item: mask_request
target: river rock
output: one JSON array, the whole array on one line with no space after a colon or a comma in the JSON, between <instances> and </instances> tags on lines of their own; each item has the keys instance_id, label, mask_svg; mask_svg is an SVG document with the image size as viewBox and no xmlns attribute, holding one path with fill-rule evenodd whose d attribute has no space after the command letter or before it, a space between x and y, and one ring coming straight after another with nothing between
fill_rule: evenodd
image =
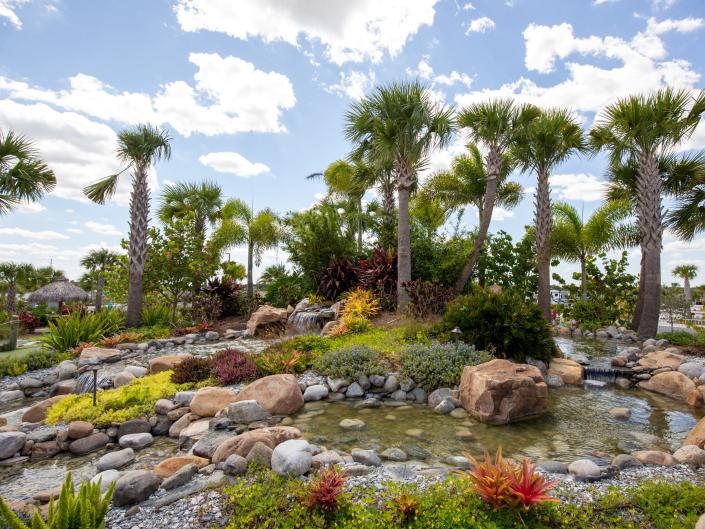
<instances>
[{"instance_id":1,"label":"river rock","mask_svg":"<svg viewBox=\"0 0 705 529\"><path fill-rule=\"evenodd\" d=\"M226 416L231 419L236 423L243 424L247 424L258 421L263 421L271 418L271 414L267 411L255 400L241 400L243 401L234 402L228 405L225 411Z\"/></svg>"},{"instance_id":2,"label":"river rock","mask_svg":"<svg viewBox=\"0 0 705 529\"><path fill-rule=\"evenodd\" d=\"M622 377L617 377L615 381L615 386L621 389L627 389L631 388L633 384L632 383L629 379Z\"/></svg>"},{"instance_id":3,"label":"river rock","mask_svg":"<svg viewBox=\"0 0 705 529\"><path fill-rule=\"evenodd\" d=\"M193 356L189 354L180 354L178 355L164 355L153 358L149 360L149 373L153 374L164 371L172 370L183 361Z\"/></svg>"},{"instance_id":4,"label":"river rock","mask_svg":"<svg viewBox=\"0 0 705 529\"><path fill-rule=\"evenodd\" d=\"M171 400L167 399L159 399L155 404L154 409L155 414L167 415L171 411L177 407Z\"/></svg>"},{"instance_id":5,"label":"river rock","mask_svg":"<svg viewBox=\"0 0 705 529\"><path fill-rule=\"evenodd\" d=\"M317 468L320 467L339 465L343 464L344 460L338 453L332 450L325 450L317 454L312 457L312 466Z\"/></svg>"},{"instance_id":6,"label":"river rock","mask_svg":"<svg viewBox=\"0 0 705 529\"><path fill-rule=\"evenodd\" d=\"M364 429L366 425L363 420L357 419L342 419L339 423L339 427L345 430L359 431Z\"/></svg>"},{"instance_id":7,"label":"river rock","mask_svg":"<svg viewBox=\"0 0 705 529\"><path fill-rule=\"evenodd\" d=\"M83 349L79 357L79 366L90 365L95 365L105 363L112 363L121 359L123 354L120 350L94 347L89 347L84 349Z\"/></svg>"},{"instance_id":8,"label":"river rock","mask_svg":"<svg viewBox=\"0 0 705 529\"><path fill-rule=\"evenodd\" d=\"M631 409L624 407L616 407L608 410L608 414L613 418L617 419L626 420L631 416Z\"/></svg>"},{"instance_id":9,"label":"river rock","mask_svg":"<svg viewBox=\"0 0 705 529\"><path fill-rule=\"evenodd\" d=\"M149 433L136 433L132 434L125 435L119 438L119 445L123 448L130 448L138 450L142 449L154 443L154 437Z\"/></svg>"},{"instance_id":10,"label":"river rock","mask_svg":"<svg viewBox=\"0 0 705 529\"><path fill-rule=\"evenodd\" d=\"M58 395L39 402L28 409L22 416L22 422L36 423L45 420L48 409L52 406L67 396L65 395Z\"/></svg>"},{"instance_id":11,"label":"river rock","mask_svg":"<svg viewBox=\"0 0 705 529\"><path fill-rule=\"evenodd\" d=\"M544 377L546 383L549 388L554 389L560 388L565 386L565 382L563 380L559 375L551 374L546 374Z\"/></svg>"},{"instance_id":12,"label":"river rock","mask_svg":"<svg viewBox=\"0 0 705 529\"><path fill-rule=\"evenodd\" d=\"M450 413L456 408L451 398L444 398L435 408L434 406L434 411L439 414L445 415Z\"/></svg>"},{"instance_id":13,"label":"river rock","mask_svg":"<svg viewBox=\"0 0 705 529\"><path fill-rule=\"evenodd\" d=\"M245 387L236 397L236 401L249 400L256 400L265 410L274 415L290 415L295 413L303 406L304 402L303 396L296 377L290 374L280 374L278 375L272 375L259 379Z\"/></svg>"},{"instance_id":14,"label":"river rock","mask_svg":"<svg viewBox=\"0 0 705 529\"><path fill-rule=\"evenodd\" d=\"M268 446L262 442L256 442L249 451L245 459L249 463L254 463L261 466L271 468L271 461L273 450ZM229 458L238 455L236 454L232 454Z\"/></svg>"},{"instance_id":15,"label":"river rock","mask_svg":"<svg viewBox=\"0 0 705 529\"><path fill-rule=\"evenodd\" d=\"M198 390L191 401L190 406L192 412L202 417L213 417L221 410L236 400L237 394L230 389L218 387L206 387Z\"/></svg>"},{"instance_id":16,"label":"river rock","mask_svg":"<svg viewBox=\"0 0 705 529\"><path fill-rule=\"evenodd\" d=\"M475 366L464 367L460 385L460 396L463 407L478 420L491 424L504 424L539 417L548 410L548 388L539 369L527 364L517 364L501 359L494 360Z\"/></svg>"},{"instance_id":17,"label":"river rock","mask_svg":"<svg viewBox=\"0 0 705 529\"><path fill-rule=\"evenodd\" d=\"M674 452L673 456L680 464L688 464L696 467L705 466L705 450L702 449L694 445L685 445Z\"/></svg>"},{"instance_id":18,"label":"river rock","mask_svg":"<svg viewBox=\"0 0 705 529\"><path fill-rule=\"evenodd\" d=\"M345 379L333 378L329 376L326 380L328 386L332 392L340 392L342 389L347 387L351 382Z\"/></svg>"},{"instance_id":19,"label":"river rock","mask_svg":"<svg viewBox=\"0 0 705 529\"><path fill-rule=\"evenodd\" d=\"M154 467L154 473L161 478L167 478L171 476L181 468L187 465L193 465L200 469L206 467L209 463L208 459L192 455L183 455L168 458L162 461Z\"/></svg>"},{"instance_id":20,"label":"river rock","mask_svg":"<svg viewBox=\"0 0 705 529\"><path fill-rule=\"evenodd\" d=\"M75 455L84 455L93 452L102 448L110 442L110 438L103 432L97 432L80 439L72 441L69 445L69 451Z\"/></svg>"},{"instance_id":21,"label":"river rock","mask_svg":"<svg viewBox=\"0 0 705 529\"><path fill-rule=\"evenodd\" d=\"M99 473L90 480L91 483L100 483L100 492L103 493L107 492L111 484L115 482L121 477L123 473L117 470L112 469L106 470Z\"/></svg>"},{"instance_id":22,"label":"river rock","mask_svg":"<svg viewBox=\"0 0 705 529\"><path fill-rule=\"evenodd\" d=\"M601 471L598 465L593 461L586 459L576 460L568 465L568 470L571 475L573 475L576 480L583 481L590 481L598 479L601 477Z\"/></svg>"},{"instance_id":23,"label":"river rock","mask_svg":"<svg viewBox=\"0 0 705 529\"><path fill-rule=\"evenodd\" d=\"M92 423L85 421L73 421L69 424L68 431L68 438L75 440L80 439L88 436L93 433L94 427Z\"/></svg>"},{"instance_id":24,"label":"river rock","mask_svg":"<svg viewBox=\"0 0 705 529\"><path fill-rule=\"evenodd\" d=\"M248 465L248 461L240 455L236 454L231 454L222 464L222 470L227 474L237 476L245 474L247 470Z\"/></svg>"},{"instance_id":25,"label":"river rock","mask_svg":"<svg viewBox=\"0 0 705 529\"><path fill-rule=\"evenodd\" d=\"M134 450L131 448L124 448L124 449L108 453L102 456L98 461L96 465L98 470L102 472L102 471L121 468L134 461L135 457Z\"/></svg>"},{"instance_id":26,"label":"river rock","mask_svg":"<svg viewBox=\"0 0 705 529\"><path fill-rule=\"evenodd\" d=\"M151 425L148 420L140 419L133 419L121 423L118 429L118 439L126 435L134 434L139 433L147 433L151 432Z\"/></svg>"},{"instance_id":27,"label":"river rock","mask_svg":"<svg viewBox=\"0 0 705 529\"><path fill-rule=\"evenodd\" d=\"M377 467L382 465L381 459L377 453L373 450L366 450L356 448L352 450L351 455L354 462L362 464L368 466L373 466Z\"/></svg>"},{"instance_id":28,"label":"river rock","mask_svg":"<svg viewBox=\"0 0 705 529\"><path fill-rule=\"evenodd\" d=\"M551 460L547 460L539 463L538 467L548 473L557 474L569 474L568 467L565 463L557 461Z\"/></svg>"},{"instance_id":29,"label":"river rock","mask_svg":"<svg viewBox=\"0 0 705 529\"><path fill-rule=\"evenodd\" d=\"M178 438L183 430L188 427L191 422L191 412L185 414L171 425L169 431L169 437Z\"/></svg>"},{"instance_id":30,"label":"river rock","mask_svg":"<svg viewBox=\"0 0 705 529\"><path fill-rule=\"evenodd\" d=\"M13 402L14 401L21 400L25 398L24 392L18 389L12 390L4 391L0 392L0 402L5 403Z\"/></svg>"},{"instance_id":31,"label":"river rock","mask_svg":"<svg viewBox=\"0 0 705 529\"><path fill-rule=\"evenodd\" d=\"M169 490L183 485L190 481L195 476L199 469L195 464L188 464L183 466L173 474L167 478L161 483L161 487L165 490Z\"/></svg>"},{"instance_id":32,"label":"river rock","mask_svg":"<svg viewBox=\"0 0 705 529\"><path fill-rule=\"evenodd\" d=\"M385 377L382 375L369 375L369 380L372 386L380 388L384 386L385 381Z\"/></svg>"},{"instance_id":33,"label":"river rock","mask_svg":"<svg viewBox=\"0 0 705 529\"><path fill-rule=\"evenodd\" d=\"M689 361L682 364L678 367L678 371L683 374L692 379L700 378L705 372L705 363L696 361Z\"/></svg>"},{"instance_id":34,"label":"river rock","mask_svg":"<svg viewBox=\"0 0 705 529\"><path fill-rule=\"evenodd\" d=\"M644 357L638 360L639 365L653 370L667 367L676 371L685 360L684 356L677 353L666 351L655 351L649 353Z\"/></svg>"},{"instance_id":35,"label":"river rock","mask_svg":"<svg viewBox=\"0 0 705 529\"><path fill-rule=\"evenodd\" d=\"M33 461L49 459L54 457L62 451L55 439L50 441L36 442L31 446L31 455L30 459Z\"/></svg>"},{"instance_id":36,"label":"river rock","mask_svg":"<svg viewBox=\"0 0 705 529\"><path fill-rule=\"evenodd\" d=\"M646 450L642 451L637 451L630 454L645 465L671 466L678 464L678 461L670 454L666 452L655 450Z\"/></svg>"},{"instance_id":37,"label":"river rock","mask_svg":"<svg viewBox=\"0 0 705 529\"><path fill-rule=\"evenodd\" d=\"M550 362L548 370L548 375L556 375L560 377L565 384L576 385L582 385L584 374L584 368L576 361L565 358L553 358Z\"/></svg>"},{"instance_id":38,"label":"river rock","mask_svg":"<svg viewBox=\"0 0 705 529\"><path fill-rule=\"evenodd\" d=\"M365 392L361 386L356 382L352 382L348 387L345 393L347 398L359 398L364 396Z\"/></svg>"},{"instance_id":39,"label":"river rock","mask_svg":"<svg viewBox=\"0 0 705 529\"><path fill-rule=\"evenodd\" d=\"M113 385L116 389L127 385L131 383L136 377L131 372L127 371L120 371L113 379Z\"/></svg>"},{"instance_id":40,"label":"river rock","mask_svg":"<svg viewBox=\"0 0 705 529\"><path fill-rule=\"evenodd\" d=\"M675 371L663 372L651 377L648 381L639 382L638 386L642 389L666 395L677 400L686 401L689 395L696 387L692 380L682 373Z\"/></svg>"},{"instance_id":41,"label":"river rock","mask_svg":"<svg viewBox=\"0 0 705 529\"><path fill-rule=\"evenodd\" d=\"M261 442L272 449L279 444L284 441L301 437L301 432L296 428L288 426L275 426L251 430L226 440L216 450L213 455L212 461L217 464L223 461L232 453L236 453L242 456L246 456L255 443Z\"/></svg>"},{"instance_id":42,"label":"river rock","mask_svg":"<svg viewBox=\"0 0 705 529\"><path fill-rule=\"evenodd\" d=\"M307 441L298 439L284 441L279 444L273 449L271 461L272 469L278 474L282 476L299 476L305 474L311 466L312 458L312 447Z\"/></svg>"},{"instance_id":43,"label":"river rock","mask_svg":"<svg viewBox=\"0 0 705 529\"><path fill-rule=\"evenodd\" d=\"M278 308L268 305L262 305L255 311L247 322L246 335L252 338L264 330L273 326L284 326L288 318L287 308Z\"/></svg>"},{"instance_id":44,"label":"river rock","mask_svg":"<svg viewBox=\"0 0 705 529\"><path fill-rule=\"evenodd\" d=\"M59 381L67 380L75 377L77 373L77 366L73 361L69 360L64 360L58 364L57 369L57 377Z\"/></svg>"},{"instance_id":45,"label":"river rock","mask_svg":"<svg viewBox=\"0 0 705 529\"><path fill-rule=\"evenodd\" d=\"M303 397L305 402L315 401L319 401L328 396L329 390L327 386L322 384L314 384L316 385L309 386L305 389Z\"/></svg>"},{"instance_id":46,"label":"river rock","mask_svg":"<svg viewBox=\"0 0 705 529\"><path fill-rule=\"evenodd\" d=\"M407 455L404 451L400 449L395 447L391 447L386 449L380 454L383 459L391 461L402 462L408 459Z\"/></svg>"},{"instance_id":47,"label":"river rock","mask_svg":"<svg viewBox=\"0 0 705 529\"><path fill-rule=\"evenodd\" d=\"M391 393L399 389L399 383L398 378L394 375L390 375L386 380L383 387L386 392Z\"/></svg>"},{"instance_id":48,"label":"river rock","mask_svg":"<svg viewBox=\"0 0 705 529\"><path fill-rule=\"evenodd\" d=\"M196 392L195 390L190 390L188 391L181 391L176 393L173 400L176 406L182 407L189 406Z\"/></svg>"},{"instance_id":49,"label":"river rock","mask_svg":"<svg viewBox=\"0 0 705 529\"><path fill-rule=\"evenodd\" d=\"M684 440L683 445L695 445L703 449L705 442L705 418L704 416L688 434Z\"/></svg>"},{"instance_id":50,"label":"river rock","mask_svg":"<svg viewBox=\"0 0 705 529\"><path fill-rule=\"evenodd\" d=\"M203 418L189 423L186 427L181 430L179 436L181 446L182 445L186 444L188 439L199 439L209 431L210 423L211 419L207 418Z\"/></svg>"},{"instance_id":51,"label":"river rock","mask_svg":"<svg viewBox=\"0 0 705 529\"><path fill-rule=\"evenodd\" d=\"M626 454L619 454L612 459L611 465L618 469L623 469L628 468L639 467L643 466L643 463L634 457L630 455Z\"/></svg>"},{"instance_id":52,"label":"river rock","mask_svg":"<svg viewBox=\"0 0 705 529\"><path fill-rule=\"evenodd\" d=\"M225 431L209 431L197 442L193 445L192 450L193 454L202 457L210 459L213 455L216 449L226 440L234 436L231 432Z\"/></svg>"},{"instance_id":53,"label":"river rock","mask_svg":"<svg viewBox=\"0 0 705 529\"><path fill-rule=\"evenodd\" d=\"M149 375L149 371L146 367L133 365L125 366L124 371L128 372L132 374L137 378L145 377L148 373Z\"/></svg>"},{"instance_id":54,"label":"river rock","mask_svg":"<svg viewBox=\"0 0 705 529\"><path fill-rule=\"evenodd\" d=\"M446 398L452 398L452 390L449 388L440 388L431 392L428 396L428 405L434 409L440 402Z\"/></svg>"},{"instance_id":55,"label":"river rock","mask_svg":"<svg viewBox=\"0 0 705 529\"><path fill-rule=\"evenodd\" d=\"M112 500L113 504L118 507L140 503L156 492L159 487L160 479L155 473L145 470L133 470L125 473L117 480Z\"/></svg>"}]
</instances>

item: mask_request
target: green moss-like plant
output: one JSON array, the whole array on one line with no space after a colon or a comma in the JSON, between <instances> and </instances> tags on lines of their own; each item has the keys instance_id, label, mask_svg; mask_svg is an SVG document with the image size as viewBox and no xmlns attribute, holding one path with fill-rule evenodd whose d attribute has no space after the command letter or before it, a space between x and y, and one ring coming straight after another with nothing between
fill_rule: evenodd
<instances>
[{"instance_id":1,"label":"green moss-like plant","mask_svg":"<svg viewBox=\"0 0 705 529\"><path fill-rule=\"evenodd\" d=\"M441 387L450 387L459 384L461 375L465 366L475 365L491 360L491 355L483 351L478 351L464 343L448 343L444 344L433 342L428 345L420 344L409 345L404 349L399 358L402 374L414 380L417 385L428 391L432 391Z\"/></svg>"},{"instance_id":2,"label":"green moss-like plant","mask_svg":"<svg viewBox=\"0 0 705 529\"><path fill-rule=\"evenodd\" d=\"M51 499L46 520L41 517L38 510L35 511L28 525L0 498L0 520L10 529L103 529L105 525L105 518L112 496L115 483L111 484L108 490L103 496L100 492L100 483L83 482L76 496L72 475L68 473L62 487L58 502Z\"/></svg>"},{"instance_id":3,"label":"green moss-like plant","mask_svg":"<svg viewBox=\"0 0 705 529\"><path fill-rule=\"evenodd\" d=\"M391 366L384 356L379 351L363 345L364 346L354 346L330 351L316 359L314 366L315 370L322 374L336 378L341 378L350 380L354 380L362 375L383 374L390 370Z\"/></svg>"},{"instance_id":4,"label":"green moss-like plant","mask_svg":"<svg viewBox=\"0 0 705 529\"><path fill-rule=\"evenodd\" d=\"M176 384L171 381L172 371L166 371L147 376L134 380L129 384L116 389L101 391L97 392L97 404L93 407L92 400L92 394L70 395L53 405L47 412L46 423L55 423L62 421L66 423L76 420L82 420L90 422L98 427L105 427L114 422L123 422L140 416L152 414L155 403L160 399L173 396L176 392L191 388L192 384Z\"/></svg>"}]
</instances>

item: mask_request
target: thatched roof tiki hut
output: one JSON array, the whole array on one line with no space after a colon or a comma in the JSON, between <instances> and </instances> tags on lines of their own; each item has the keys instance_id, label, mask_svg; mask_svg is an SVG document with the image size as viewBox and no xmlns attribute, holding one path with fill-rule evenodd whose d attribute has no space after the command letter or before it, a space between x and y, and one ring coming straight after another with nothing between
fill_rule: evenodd
<instances>
[{"instance_id":1,"label":"thatched roof tiki hut","mask_svg":"<svg viewBox=\"0 0 705 529\"><path fill-rule=\"evenodd\" d=\"M31 303L44 304L57 304L60 311L64 303L76 301L87 301L91 298L88 293L65 278L61 278L40 288L31 294L28 299Z\"/></svg>"}]
</instances>

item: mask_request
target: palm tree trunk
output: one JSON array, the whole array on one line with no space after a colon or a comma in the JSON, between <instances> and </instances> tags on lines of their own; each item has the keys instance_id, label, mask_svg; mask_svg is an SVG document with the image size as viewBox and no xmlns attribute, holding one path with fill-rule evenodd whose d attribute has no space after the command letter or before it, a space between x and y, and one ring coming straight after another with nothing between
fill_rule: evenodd
<instances>
[{"instance_id":1,"label":"palm tree trunk","mask_svg":"<svg viewBox=\"0 0 705 529\"><path fill-rule=\"evenodd\" d=\"M587 300L588 298L587 280L586 271L586 257L582 255L580 259L581 271L581 286L582 294L581 296L582 300Z\"/></svg>"},{"instance_id":2,"label":"palm tree trunk","mask_svg":"<svg viewBox=\"0 0 705 529\"><path fill-rule=\"evenodd\" d=\"M660 310L661 282L660 257L662 243L663 217L661 193L662 189L658 164L655 156L650 153L644 153L640 156L639 171L639 176L637 180L638 222L642 233L643 241L642 246L643 272L644 278L643 305L637 333L639 337L646 338L657 335Z\"/></svg>"},{"instance_id":3,"label":"palm tree trunk","mask_svg":"<svg viewBox=\"0 0 705 529\"><path fill-rule=\"evenodd\" d=\"M254 293L253 286L253 256L254 250L252 241L248 241L248 255L247 278L247 292L249 297L252 297Z\"/></svg>"},{"instance_id":4,"label":"palm tree trunk","mask_svg":"<svg viewBox=\"0 0 705 529\"><path fill-rule=\"evenodd\" d=\"M487 173L486 186L478 231L474 241L473 248L469 258L464 266L455 286L456 293L462 293L480 256L480 253L487 235L496 198L497 186L497 180L501 166L501 154L496 146L492 146L487 156Z\"/></svg>"},{"instance_id":5,"label":"palm tree trunk","mask_svg":"<svg viewBox=\"0 0 705 529\"><path fill-rule=\"evenodd\" d=\"M12 280L8 285L6 305L7 311L10 315L14 314L15 310L16 290L16 281Z\"/></svg>"},{"instance_id":6,"label":"palm tree trunk","mask_svg":"<svg viewBox=\"0 0 705 529\"><path fill-rule=\"evenodd\" d=\"M99 313L102 309L102 304L104 284L105 281L102 273L99 273L97 278L96 285L96 290L95 305L94 312Z\"/></svg>"},{"instance_id":7,"label":"palm tree trunk","mask_svg":"<svg viewBox=\"0 0 705 529\"><path fill-rule=\"evenodd\" d=\"M689 305L692 299L692 294L691 290L690 281L688 277L684 277L684 296Z\"/></svg>"},{"instance_id":8,"label":"palm tree trunk","mask_svg":"<svg viewBox=\"0 0 705 529\"><path fill-rule=\"evenodd\" d=\"M638 329L641 318L643 307L644 278L645 277L644 270L644 262L643 258L644 252L642 247L642 256L640 262L639 284L637 294L637 300L636 298L634 313L631 324L633 330Z\"/></svg>"},{"instance_id":9,"label":"palm tree trunk","mask_svg":"<svg viewBox=\"0 0 705 529\"><path fill-rule=\"evenodd\" d=\"M201 244L200 251L202 254L204 250L205 240L205 220L200 216L196 218L194 225L194 229L196 234L201 237ZM201 288L202 281L199 270L195 270L193 275L191 291L191 299L194 300Z\"/></svg>"},{"instance_id":10,"label":"palm tree trunk","mask_svg":"<svg viewBox=\"0 0 705 529\"><path fill-rule=\"evenodd\" d=\"M549 177L548 172L544 169L538 170L538 179L536 197L536 210L535 214L538 282L538 305L546 319L550 321L550 246L551 224L551 215Z\"/></svg>"},{"instance_id":11,"label":"palm tree trunk","mask_svg":"<svg viewBox=\"0 0 705 529\"><path fill-rule=\"evenodd\" d=\"M148 242L149 190L147 179L147 167L136 167L133 177L133 185L130 204L130 228L128 252L129 264L129 282L127 310L127 327L139 327L141 323L141 315L143 303L143 280L144 268L147 257Z\"/></svg>"},{"instance_id":12,"label":"palm tree trunk","mask_svg":"<svg viewBox=\"0 0 705 529\"><path fill-rule=\"evenodd\" d=\"M357 252L359 256L362 252L362 198L361 196L357 203Z\"/></svg>"},{"instance_id":13,"label":"palm tree trunk","mask_svg":"<svg viewBox=\"0 0 705 529\"><path fill-rule=\"evenodd\" d=\"M412 187L415 175L412 169L402 165L399 169L398 195L399 213L399 217L397 245L397 267L398 271L397 288L397 310L402 313L409 302L409 296L403 284L411 280L411 265L410 232L409 207L410 191Z\"/></svg>"}]
</instances>

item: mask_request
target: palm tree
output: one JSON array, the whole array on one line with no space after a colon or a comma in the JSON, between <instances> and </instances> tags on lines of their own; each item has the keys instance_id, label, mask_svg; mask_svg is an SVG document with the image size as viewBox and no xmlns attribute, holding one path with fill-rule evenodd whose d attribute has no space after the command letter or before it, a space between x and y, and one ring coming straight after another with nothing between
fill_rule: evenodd
<instances>
[{"instance_id":1,"label":"palm tree","mask_svg":"<svg viewBox=\"0 0 705 529\"><path fill-rule=\"evenodd\" d=\"M40 159L36 150L30 140L11 131L4 134L0 129L0 215L6 214L22 203L35 202L54 189L56 185L56 178L52 170Z\"/></svg>"},{"instance_id":2,"label":"palm tree","mask_svg":"<svg viewBox=\"0 0 705 529\"><path fill-rule=\"evenodd\" d=\"M511 209L517 206L523 198L523 190L521 184L506 181L513 168L508 156L503 156L498 175L488 180L486 167L479 149L475 144L468 144L469 154L456 157L452 162L450 170L434 173L424 187L430 195L439 199L453 212L462 212L467 205L476 206L479 217L479 229L474 241L473 250L461 273L456 284L456 291L462 292L472 272L487 234L487 230L482 234L482 226L489 228L489 222L486 222L486 214L492 215L494 206L503 207ZM484 203L490 183L495 195L492 205Z\"/></svg>"},{"instance_id":3,"label":"palm tree","mask_svg":"<svg viewBox=\"0 0 705 529\"><path fill-rule=\"evenodd\" d=\"M410 202L410 218L425 231L426 237L430 238L434 236L437 232L446 222L450 216L451 210L445 202L424 190L416 194Z\"/></svg>"},{"instance_id":4,"label":"palm tree","mask_svg":"<svg viewBox=\"0 0 705 529\"><path fill-rule=\"evenodd\" d=\"M222 248L231 245L246 244L248 256L247 271L247 291L250 298L254 294L253 271L254 265L260 266L264 251L276 247L280 239L280 229L278 217L271 209L267 208L255 213L252 208L240 199L231 199L226 202L220 213L221 220L213 236L213 242Z\"/></svg>"},{"instance_id":5,"label":"palm tree","mask_svg":"<svg viewBox=\"0 0 705 529\"><path fill-rule=\"evenodd\" d=\"M694 279L697 275L698 267L692 264L683 264L685 265L680 265L674 268L672 274L682 279L683 279L684 287L684 295L687 302L690 303L692 299L692 295L691 290L690 281Z\"/></svg>"},{"instance_id":6,"label":"palm tree","mask_svg":"<svg viewBox=\"0 0 705 529\"><path fill-rule=\"evenodd\" d=\"M450 142L455 126L452 109L434 100L430 91L417 82L401 82L379 87L369 96L354 104L346 114L345 134L354 146L351 159L369 159L378 166L392 165L396 178L399 214L397 234L398 273L397 288L398 310L403 311L410 300L403 284L411 279L409 202L411 193L417 184L417 172L427 165L430 153L436 148L442 148Z\"/></svg>"},{"instance_id":7,"label":"palm tree","mask_svg":"<svg viewBox=\"0 0 705 529\"><path fill-rule=\"evenodd\" d=\"M140 327L143 302L143 276L148 247L149 196L148 173L151 165L162 159L169 159L171 155L170 137L167 131L148 125L139 125L134 128L118 132L117 157L125 166L121 171L96 182L84 188L84 194L95 203L103 204L114 195L120 175L129 170L132 170L132 188L130 204L129 241L128 247L129 277L127 320L128 327Z\"/></svg>"},{"instance_id":8,"label":"palm tree","mask_svg":"<svg viewBox=\"0 0 705 529\"><path fill-rule=\"evenodd\" d=\"M105 271L110 267L119 264L119 255L115 252L105 249L92 250L81 259L80 264L95 276L95 312L100 312L102 308L103 291L105 282Z\"/></svg>"},{"instance_id":9,"label":"palm tree","mask_svg":"<svg viewBox=\"0 0 705 529\"><path fill-rule=\"evenodd\" d=\"M634 95L619 100L602 111L590 135L594 147L607 150L612 167L622 165L630 161L638 166L636 183L637 217L641 235L641 271L639 295L634 322L639 336L649 337L657 334L660 311L661 283L661 258L662 236L665 224L662 203L664 189L660 167L661 161L672 157L683 141L690 137L697 126L705 109L705 90L696 95L689 91L666 88L651 94Z\"/></svg>"},{"instance_id":10,"label":"palm tree","mask_svg":"<svg viewBox=\"0 0 705 529\"><path fill-rule=\"evenodd\" d=\"M587 299L588 295L587 288L586 265L588 257L610 249L624 248L638 244L639 238L635 225L620 223L631 215L631 205L625 201L608 201L596 210L588 220L584 221L583 217L571 204L560 202L553 205L553 222L551 240L552 254L568 262L580 262L582 299Z\"/></svg>"},{"instance_id":11,"label":"palm tree","mask_svg":"<svg viewBox=\"0 0 705 529\"><path fill-rule=\"evenodd\" d=\"M566 109L546 109L522 126L516 137L513 154L520 163L524 171L534 170L537 174L535 221L538 283L538 304L546 318L550 319L550 280L551 226L552 222L549 177L553 169L574 154L586 152L588 148L582 129L575 116Z\"/></svg>"},{"instance_id":12,"label":"palm tree","mask_svg":"<svg viewBox=\"0 0 705 529\"><path fill-rule=\"evenodd\" d=\"M494 207L501 205L496 201L501 178L505 178L513 168L511 160L507 155L509 149L516 139L518 131L539 114L538 108L531 105L518 106L511 100L505 99L474 104L461 110L458 117L459 126L468 129L471 140L476 143L484 145L487 150L484 169L485 181L483 188L483 200L480 210L478 231L475 238L472 251L459 277L455 287L457 292L462 292L476 264L488 232Z\"/></svg>"},{"instance_id":13,"label":"palm tree","mask_svg":"<svg viewBox=\"0 0 705 529\"><path fill-rule=\"evenodd\" d=\"M9 314L13 314L16 308L15 304L18 284L23 282L32 274L34 269L31 264L7 262L5 263L0 263L0 280L6 285L6 310Z\"/></svg>"},{"instance_id":14,"label":"palm tree","mask_svg":"<svg viewBox=\"0 0 705 529\"><path fill-rule=\"evenodd\" d=\"M201 250L205 248L206 232L208 225L214 226L218 220L222 204L222 190L220 186L212 182L205 181L200 183L179 183L166 186L161 196L161 203L158 209L157 213L161 221L166 223L176 219L182 219L191 215L193 219L194 233L201 238L202 244ZM196 295L201 286L202 278L197 270L193 276L192 296Z\"/></svg>"}]
</instances>

